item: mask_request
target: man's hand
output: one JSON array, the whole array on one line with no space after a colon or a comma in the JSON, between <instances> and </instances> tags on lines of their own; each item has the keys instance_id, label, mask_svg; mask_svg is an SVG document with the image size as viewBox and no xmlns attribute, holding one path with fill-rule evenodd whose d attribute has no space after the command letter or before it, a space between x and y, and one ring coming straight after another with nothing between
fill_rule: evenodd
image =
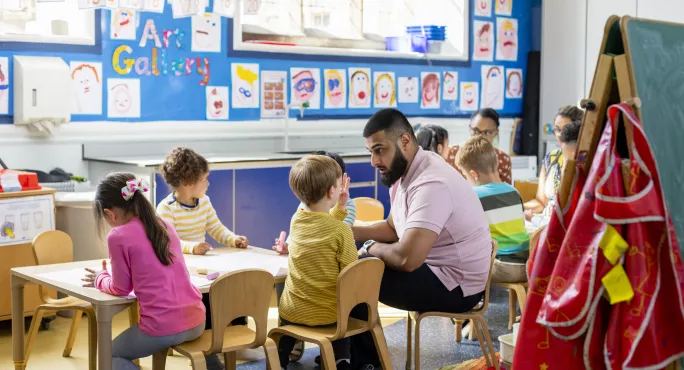
<instances>
[{"instance_id":1,"label":"man's hand","mask_svg":"<svg viewBox=\"0 0 684 370\"><path fill-rule=\"evenodd\" d=\"M88 268L85 268L86 273L85 277L81 279L81 280L85 282L84 287L94 287L95 281L96 280L98 275L104 271L107 271L107 264L106 260L102 260L102 269L100 270L96 270Z\"/></svg>"},{"instance_id":2,"label":"man's hand","mask_svg":"<svg viewBox=\"0 0 684 370\"><path fill-rule=\"evenodd\" d=\"M235 245L237 248L241 248L243 249L248 247L249 246L249 242L246 236L238 236L235 240Z\"/></svg>"},{"instance_id":3,"label":"man's hand","mask_svg":"<svg viewBox=\"0 0 684 370\"><path fill-rule=\"evenodd\" d=\"M346 173L343 174L342 182L340 190L340 194L338 200L338 206L343 209L345 208L347 203L349 200L350 196L349 191L350 179Z\"/></svg>"},{"instance_id":4,"label":"man's hand","mask_svg":"<svg viewBox=\"0 0 684 370\"><path fill-rule=\"evenodd\" d=\"M531 221L532 218L535 213L534 210L530 209L528 209L524 211L524 215L526 220L529 221Z\"/></svg>"},{"instance_id":5,"label":"man's hand","mask_svg":"<svg viewBox=\"0 0 684 370\"><path fill-rule=\"evenodd\" d=\"M194 246L193 249L192 253L196 255L203 255L207 253L209 251L213 249L211 245L210 244L205 242L201 242Z\"/></svg>"}]
</instances>

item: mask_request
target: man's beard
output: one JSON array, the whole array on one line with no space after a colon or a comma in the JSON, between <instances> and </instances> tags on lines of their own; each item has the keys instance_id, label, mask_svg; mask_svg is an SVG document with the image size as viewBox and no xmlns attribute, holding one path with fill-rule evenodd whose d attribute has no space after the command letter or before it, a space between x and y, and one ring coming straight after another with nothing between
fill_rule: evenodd
<instances>
[{"instance_id":1,"label":"man's beard","mask_svg":"<svg viewBox=\"0 0 684 370\"><path fill-rule=\"evenodd\" d=\"M394 158L393 158L388 172L381 174L380 179L381 183L388 187L390 187L395 183L402 177L405 172L408 165L408 160L404 156L400 150L396 147Z\"/></svg>"}]
</instances>

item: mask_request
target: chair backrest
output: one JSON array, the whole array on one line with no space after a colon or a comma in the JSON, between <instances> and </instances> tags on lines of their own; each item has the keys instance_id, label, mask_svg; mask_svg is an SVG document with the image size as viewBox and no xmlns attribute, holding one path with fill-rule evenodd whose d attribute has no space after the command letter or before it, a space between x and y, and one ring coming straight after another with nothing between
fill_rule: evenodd
<instances>
[{"instance_id":1,"label":"chair backrest","mask_svg":"<svg viewBox=\"0 0 684 370\"><path fill-rule=\"evenodd\" d=\"M379 221L384 219L384 207L381 202L375 199L366 197L362 197L353 199L356 206L356 219L360 221L368 222L375 221Z\"/></svg>"},{"instance_id":2,"label":"chair backrest","mask_svg":"<svg viewBox=\"0 0 684 370\"><path fill-rule=\"evenodd\" d=\"M62 231L56 230L49 230L41 233L34 238L32 242L32 248L35 260L37 265L44 265L64 263L73 262L73 242L69 235Z\"/></svg>"},{"instance_id":3,"label":"chair backrest","mask_svg":"<svg viewBox=\"0 0 684 370\"><path fill-rule=\"evenodd\" d=\"M381 260L376 258L365 258L351 264L341 271L337 283L338 312L337 331L333 340L344 337L347 330L349 315L353 308L360 304L367 304L369 316L367 322L367 329L370 330L377 324L378 316L378 303L380 286L385 266Z\"/></svg>"},{"instance_id":4,"label":"chair backrest","mask_svg":"<svg viewBox=\"0 0 684 370\"><path fill-rule=\"evenodd\" d=\"M490 267L487 282L486 284L484 298L482 304L479 308L472 310L476 312L484 314L486 311L488 306L490 295L490 290L493 267L496 256L498 249L498 242L492 238L492 250L490 262Z\"/></svg>"},{"instance_id":5,"label":"chair backrest","mask_svg":"<svg viewBox=\"0 0 684 370\"><path fill-rule=\"evenodd\" d=\"M542 233L545 229L547 225L543 225L533 232L530 238L529 249L531 255L536 248L536 247Z\"/></svg>"},{"instance_id":6,"label":"chair backrest","mask_svg":"<svg viewBox=\"0 0 684 370\"><path fill-rule=\"evenodd\" d=\"M238 271L226 274L215 280L210 287L210 300L212 320L212 340L209 353L218 353L222 351L225 328L229 326L234 319L241 317L252 317L256 324L256 336L252 346L260 346L264 344L266 339L268 314L274 282L273 276L267 271L254 269Z\"/></svg>"}]
</instances>

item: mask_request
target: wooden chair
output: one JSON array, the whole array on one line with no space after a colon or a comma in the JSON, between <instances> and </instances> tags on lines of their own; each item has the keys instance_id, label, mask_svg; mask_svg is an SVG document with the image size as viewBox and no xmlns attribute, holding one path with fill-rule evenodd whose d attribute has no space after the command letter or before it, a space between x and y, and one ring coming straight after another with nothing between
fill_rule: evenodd
<instances>
[{"instance_id":1,"label":"wooden chair","mask_svg":"<svg viewBox=\"0 0 684 370\"><path fill-rule=\"evenodd\" d=\"M378 309L379 290L385 264L380 260L375 258L364 258L348 266L340 273L337 283L337 327L312 327L296 325L289 325L275 328L270 331L269 335L277 344L282 336L289 336L303 341L317 344L321 351L321 366L328 370L336 369L336 363L331 342L367 332L371 332L378 350L383 370L392 370L392 365L389 352L379 318ZM367 304L369 316L366 321L348 317L350 313L358 304Z\"/></svg>"},{"instance_id":2,"label":"wooden chair","mask_svg":"<svg viewBox=\"0 0 684 370\"><path fill-rule=\"evenodd\" d=\"M213 328L204 332L201 336L193 341L174 346L173 350L190 359L194 370L206 370L205 355L223 353L227 370L236 368L236 351L260 347L264 347L268 368L275 370L280 369L276 343L266 336L269 306L274 283L274 277L266 271L253 269L233 272L222 276L215 280L210 287L210 299ZM168 348L153 355L153 370L165 370ZM252 317L256 324L256 332L243 325L231 326L231 322L238 317Z\"/></svg>"},{"instance_id":3,"label":"wooden chair","mask_svg":"<svg viewBox=\"0 0 684 370\"><path fill-rule=\"evenodd\" d=\"M357 212L356 217L357 220L366 222L379 221L384 219L384 207L381 202L375 199L366 197L362 197L358 198L353 199L355 203Z\"/></svg>"},{"instance_id":4,"label":"wooden chair","mask_svg":"<svg viewBox=\"0 0 684 370\"><path fill-rule=\"evenodd\" d=\"M509 315L508 330L512 329L513 325L518 319L516 307L516 301L520 306L521 314L524 309L526 301L528 282L521 282L519 283L491 283L497 286L508 289L509 297Z\"/></svg>"},{"instance_id":5,"label":"wooden chair","mask_svg":"<svg viewBox=\"0 0 684 370\"><path fill-rule=\"evenodd\" d=\"M97 323L94 310L90 303L73 297L58 299L49 298L41 285L39 291L42 298L45 303L40 305L35 309L26 340L25 358L28 362L31 349L44 315L60 311L71 310L73 314L71 326L63 354L63 357L69 357L77 334L82 315L85 314L88 320L88 344L89 370L96 370L97 364L96 360L97 348ZM57 230L43 232L35 237L32 243L34 257L37 265L44 265L73 262L73 243L68 234Z\"/></svg>"},{"instance_id":6,"label":"wooden chair","mask_svg":"<svg viewBox=\"0 0 684 370\"><path fill-rule=\"evenodd\" d=\"M406 370L411 369L412 358L411 354L412 346L412 326L415 320L415 370L420 370L420 322L427 317L443 317L457 320L455 332L457 338L457 342L460 342L461 325L463 320L470 320L471 324L471 332L475 332L488 367L493 367L497 370L499 370L499 367L492 341L484 317L489 304L490 288L492 269L498 248L498 243L492 239L492 250L489 273L483 300L477 307L468 312L462 313L426 312L425 313L409 312L407 319L407 353ZM485 348L485 340L490 353L488 354Z\"/></svg>"}]
</instances>

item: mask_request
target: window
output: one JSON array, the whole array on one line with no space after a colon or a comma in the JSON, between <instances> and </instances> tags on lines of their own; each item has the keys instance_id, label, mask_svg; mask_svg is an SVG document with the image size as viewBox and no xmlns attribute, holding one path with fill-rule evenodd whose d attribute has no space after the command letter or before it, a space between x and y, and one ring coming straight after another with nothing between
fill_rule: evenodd
<instances>
[{"instance_id":1,"label":"window","mask_svg":"<svg viewBox=\"0 0 684 370\"><path fill-rule=\"evenodd\" d=\"M91 9L79 9L78 0L47 1L43 0L0 0L0 41L33 42L83 45L95 45L95 11Z\"/></svg>"},{"instance_id":2,"label":"window","mask_svg":"<svg viewBox=\"0 0 684 370\"><path fill-rule=\"evenodd\" d=\"M242 50L310 54L409 58L414 59L423 58L447 60L468 60L468 42L469 14L466 0L263 0L258 14L246 16L242 2L238 2L234 22L234 49ZM410 46L400 51L386 51L386 37L398 37L403 45L411 42L406 34L408 26L418 26L423 25L446 26L446 39L442 42L431 42L426 53L410 51Z\"/></svg>"}]
</instances>

